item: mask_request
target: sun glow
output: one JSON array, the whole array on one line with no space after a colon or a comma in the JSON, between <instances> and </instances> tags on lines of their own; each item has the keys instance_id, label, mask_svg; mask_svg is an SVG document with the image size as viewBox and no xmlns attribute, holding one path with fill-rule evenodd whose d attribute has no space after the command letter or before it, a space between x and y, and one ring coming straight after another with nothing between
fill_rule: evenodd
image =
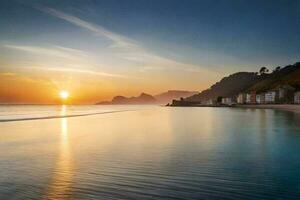
<instances>
[{"instance_id":1,"label":"sun glow","mask_svg":"<svg viewBox=\"0 0 300 200\"><path fill-rule=\"evenodd\" d=\"M65 100L69 98L69 92L64 90L60 91L59 95L62 100Z\"/></svg>"}]
</instances>

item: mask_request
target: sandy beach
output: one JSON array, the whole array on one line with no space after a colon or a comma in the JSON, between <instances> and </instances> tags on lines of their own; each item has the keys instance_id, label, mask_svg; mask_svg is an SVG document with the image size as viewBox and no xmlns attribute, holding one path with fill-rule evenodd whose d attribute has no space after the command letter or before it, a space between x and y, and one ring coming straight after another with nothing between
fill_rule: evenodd
<instances>
[{"instance_id":1,"label":"sandy beach","mask_svg":"<svg viewBox=\"0 0 300 200\"><path fill-rule=\"evenodd\" d=\"M237 107L249 108L253 108L268 109L275 109L280 110L289 111L297 113L300 113L300 105L292 104L279 104L281 105L275 104L267 104L263 105L238 105Z\"/></svg>"}]
</instances>

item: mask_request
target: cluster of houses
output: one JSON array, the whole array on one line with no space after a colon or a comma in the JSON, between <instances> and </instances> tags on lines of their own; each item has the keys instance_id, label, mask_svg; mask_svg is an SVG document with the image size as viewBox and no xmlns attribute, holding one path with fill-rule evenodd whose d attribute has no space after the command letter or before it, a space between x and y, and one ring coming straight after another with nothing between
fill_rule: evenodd
<instances>
[{"instance_id":1,"label":"cluster of houses","mask_svg":"<svg viewBox=\"0 0 300 200\"><path fill-rule=\"evenodd\" d=\"M257 93L256 91L252 91L247 93L241 93L234 97L222 97L221 102L219 102L223 105L246 104L281 104L285 103L294 104L300 104L300 90L297 91L297 89L289 85L284 85L272 90L262 93ZM204 103L207 105L213 105L217 104L217 101L211 100L209 100Z\"/></svg>"}]
</instances>

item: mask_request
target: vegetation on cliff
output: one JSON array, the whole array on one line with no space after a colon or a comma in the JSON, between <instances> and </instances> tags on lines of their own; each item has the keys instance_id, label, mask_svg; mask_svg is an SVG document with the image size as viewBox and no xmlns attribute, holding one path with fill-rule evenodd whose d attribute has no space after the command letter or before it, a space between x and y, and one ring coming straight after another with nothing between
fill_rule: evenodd
<instances>
[{"instance_id":1,"label":"vegetation on cliff","mask_svg":"<svg viewBox=\"0 0 300 200\"><path fill-rule=\"evenodd\" d=\"M197 102L206 101L210 99L216 99L221 96L224 97L231 97L239 94L240 93L253 91L260 92L265 92L279 87L283 85L289 85L296 88L300 89L300 62L283 67L275 67L273 71L271 71L265 67L260 68L259 72L241 72L235 73L229 76L224 78L220 81L211 86L209 89L205 90L198 94L193 95L184 99L185 101L192 102Z\"/></svg>"}]
</instances>

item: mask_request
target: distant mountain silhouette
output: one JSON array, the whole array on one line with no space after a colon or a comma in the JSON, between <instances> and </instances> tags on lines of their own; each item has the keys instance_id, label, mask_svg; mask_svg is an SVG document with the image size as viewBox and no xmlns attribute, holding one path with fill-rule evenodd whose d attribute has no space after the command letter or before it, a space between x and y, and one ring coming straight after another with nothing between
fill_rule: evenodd
<instances>
[{"instance_id":1,"label":"distant mountain silhouette","mask_svg":"<svg viewBox=\"0 0 300 200\"><path fill-rule=\"evenodd\" d=\"M192 91L176 90L169 90L169 91L156 95L155 96L158 102L162 104L171 103L173 99L177 99L177 100L181 98L185 98L195 94L200 93L196 91Z\"/></svg>"},{"instance_id":2,"label":"distant mountain silhouette","mask_svg":"<svg viewBox=\"0 0 300 200\"><path fill-rule=\"evenodd\" d=\"M130 104L162 104L171 103L173 99L178 99L187 97L197 93L199 93L194 91L174 90L169 90L169 91L153 96L149 94L143 93L142 93L137 97L132 97L116 96L110 101L103 101L96 104L107 105L111 105Z\"/></svg>"},{"instance_id":3,"label":"distant mountain silhouette","mask_svg":"<svg viewBox=\"0 0 300 200\"><path fill-rule=\"evenodd\" d=\"M120 96L116 96L111 100L113 101L106 101L97 103L97 104L102 105L114 105L131 104L156 104L157 102L157 100L151 95L145 93L141 93L138 97L128 97Z\"/></svg>"},{"instance_id":4,"label":"distant mountain silhouette","mask_svg":"<svg viewBox=\"0 0 300 200\"><path fill-rule=\"evenodd\" d=\"M263 67L257 72L238 72L225 77L218 82L213 85L209 88L199 93L194 91L169 90L169 91L154 96L147 94L143 93L137 97L132 97L128 98L123 96L117 96L112 99L112 101L101 102L97 104L108 104L112 105L123 104L163 104L170 103L173 99L177 100L181 98L185 98L183 104L185 105L189 102L197 102L206 101L210 99L214 99L215 100L219 97L232 97L244 92L256 91L258 93L263 92L274 89L280 86L285 85L289 85L299 90L300 88L300 62L283 67L276 67L271 73L267 73L268 71L267 67Z\"/></svg>"},{"instance_id":5,"label":"distant mountain silhouette","mask_svg":"<svg viewBox=\"0 0 300 200\"><path fill-rule=\"evenodd\" d=\"M272 73L267 73L268 71L267 67L262 67L259 72L241 72L235 73L224 78L220 81L211 86L210 88L205 90L198 94L193 95L184 99L185 100L184 105L187 102L198 102L205 101L211 99L216 99L219 97L231 97L243 92L255 91L259 93L260 92L264 92L278 87L282 85L289 85L294 87L298 89L300 88L300 62L283 67L276 67Z\"/></svg>"}]
</instances>

